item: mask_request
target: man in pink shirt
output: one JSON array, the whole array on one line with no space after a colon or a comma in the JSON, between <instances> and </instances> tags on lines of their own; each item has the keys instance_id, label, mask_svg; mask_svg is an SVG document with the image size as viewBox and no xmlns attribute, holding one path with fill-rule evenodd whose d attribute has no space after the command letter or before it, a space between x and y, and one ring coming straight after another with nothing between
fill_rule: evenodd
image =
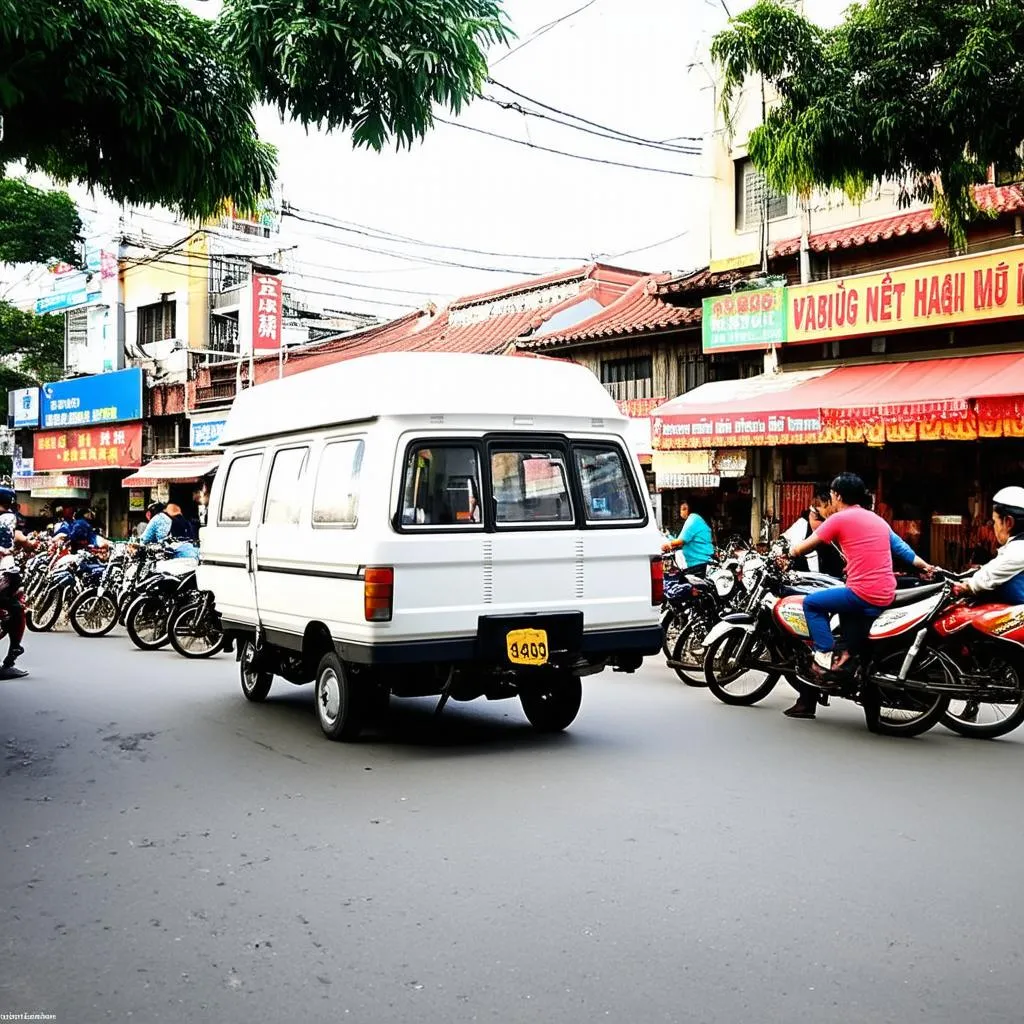
<instances>
[{"instance_id":1,"label":"man in pink shirt","mask_svg":"<svg viewBox=\"0 0 1024 1024\"><path fill-rule=\"evenodd\" d=\"M850 657L850 649L838 651L830 627L830 616L838 614L846 647L857 651L867 640L871 621L894 600L897 582L893 571L893 553L913 561L914 566L928 570L930 566L894 535L886 521L869 510L870 499L863 481L854 473L842 473L831 484L832 513L807 539L792 546L789 553L797 558L823 543L838 543L847 562L846 585L813 592L804 599L804 609L813 647L813 668L819 676L842 669ZM816 701L801 692L801 699L785 714L797 718L814 718Z\"/></svg>"}]
</instances>

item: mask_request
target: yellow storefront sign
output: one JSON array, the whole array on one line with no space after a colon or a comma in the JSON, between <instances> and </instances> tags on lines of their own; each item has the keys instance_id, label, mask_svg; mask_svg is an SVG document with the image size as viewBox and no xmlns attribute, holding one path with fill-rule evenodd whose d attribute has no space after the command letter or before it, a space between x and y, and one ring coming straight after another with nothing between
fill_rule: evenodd
<instances>
[{"instance_id":1,"label":"yellow storefront sign","mask_svg":"<svg viewBox=\"0 0 1024 1024\"><path fill-rule=\"evenodd\" d=\"M907 330L945 327L1024 316L1024 246L788 288L786 343L798 343L871 335L884 335Z\"/></svg>"}]
</instances>

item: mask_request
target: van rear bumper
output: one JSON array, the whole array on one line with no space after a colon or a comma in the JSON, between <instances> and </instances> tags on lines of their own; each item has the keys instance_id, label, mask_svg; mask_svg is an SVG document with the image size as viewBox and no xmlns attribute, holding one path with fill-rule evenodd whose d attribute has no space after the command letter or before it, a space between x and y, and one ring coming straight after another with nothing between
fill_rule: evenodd
<instances>
[{"instance_id":1,"label":"van rear bumper","mask_svg":"<svg viewBox=\"0 0 1024 1024\"><path fill-rule=\"evenodd\" d=\"M417 641L371 644L362 644L335 640L336 651L342 660L365 665L433 664L480 661L477 637L467 637L433 641ZM618 655L652 655L660 652L662 639L661 628L656 624L652 626L583 632L579 652L585 657L597 660Z\"/></svg>"}]
</instances>

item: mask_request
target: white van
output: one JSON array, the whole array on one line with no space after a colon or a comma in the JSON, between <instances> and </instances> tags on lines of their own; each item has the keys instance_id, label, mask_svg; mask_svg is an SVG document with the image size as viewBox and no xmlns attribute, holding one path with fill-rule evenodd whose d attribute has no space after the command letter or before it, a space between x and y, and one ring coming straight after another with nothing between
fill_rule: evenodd
<instances>
[{"instance_id":1,"label":"white van","mask_svg":"<svg viewBox=\"0 0 1024 1024\"><path fill-rule=\"evenodd\" d=\"M440 701L519 697L529 722L542 731L561 731L573 721L581 700L580 677L610 667L631 673L660 648L661 544L638 463L624 437L626 422L603 386L583 366L547 359L432 353L392 353L357 358L262 385L237 396L222 438L225 450L210 497L207 525L202 532L198 586L212 591L227 632L236 638L243 692L250 701L265 700L275 674L297 685L315 680L315 704L322 730L332 739L353 740L368 717L383 712L390 697L440 695Z\"/></svg>"}]
</instances>

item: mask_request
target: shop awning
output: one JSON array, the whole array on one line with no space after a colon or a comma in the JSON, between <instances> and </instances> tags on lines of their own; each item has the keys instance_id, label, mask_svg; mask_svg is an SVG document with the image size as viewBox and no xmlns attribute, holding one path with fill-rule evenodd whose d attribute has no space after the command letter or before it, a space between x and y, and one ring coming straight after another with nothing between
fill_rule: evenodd
<instances>
[{"instance_id":1,"label":"shop awning","mask_svg":"<svg viewBox=\"0 0 1024 1024\"><path fill-rule=\"evenodd\" d=\"M870 442L955 439L971 440L981 437L1024 436L1020 413L1024 405L1024 354L1002 354L840 367L831 370L776 374L705 385L658 407L651 413L656 449L864 441Z\"/></svg>"},{"instance_id":2,"label":"shop awning","mask_svg":"<svg viewBox=\"0 0 1024 1024\"><path fill-rule=\"evenodd\" d=\"M162 483L182 483L197 482L216 469L220 461L221 455L211 455L156 459L144 465L135 473L122 480L122 486L126 488L145 488L157 486Z\"/></svg>"}]
</instances>

